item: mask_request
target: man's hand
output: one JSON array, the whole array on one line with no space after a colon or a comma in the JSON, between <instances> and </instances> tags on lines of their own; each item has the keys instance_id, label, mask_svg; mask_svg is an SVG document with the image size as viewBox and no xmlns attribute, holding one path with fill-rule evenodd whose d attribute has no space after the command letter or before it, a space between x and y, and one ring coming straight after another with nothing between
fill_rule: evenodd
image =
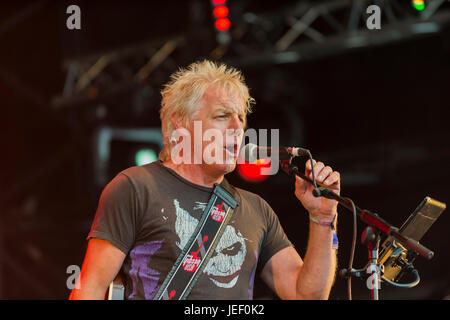
<instances>
[{"instance_id":1,"label":"man's hand","mask_svg":"<svg viewBox=\"0 0 450 320\"><path fill-rule=\"evenodd\" d=\"M337 212L337 201L321 197L316 198L312 193L314 186L296 175L295 190L295 194L302 204L312 217L331 220ZM340 176L339 172L335 171L330 167L321 162L317 162L313 159L314 171L317 182L339 194L340 190ZM306 176L312 179L312 169L310 160L307 160L305 168L305 176Z\"/></svg>"}]
</instances>

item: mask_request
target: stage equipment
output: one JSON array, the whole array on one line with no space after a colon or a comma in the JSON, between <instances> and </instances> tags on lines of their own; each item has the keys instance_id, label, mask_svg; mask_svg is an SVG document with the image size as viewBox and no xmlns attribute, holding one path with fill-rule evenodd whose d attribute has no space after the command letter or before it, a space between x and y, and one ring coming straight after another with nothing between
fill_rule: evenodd
<instances>
[{"instance_id":1,"label":"stage equipment","mask_svg":"<svg viewBox=\"0 0 450 320\"><path fill-rule=\"evenodd\" d=\"M313 195L317 197L323 197L337 201L342 206L354 213L354 238L349 268L340 271L342 277L362 277L364 273L369 276L366 282L371 294L371 300L379 300L379 286L381 279L392 285L408 287L412 287L418 283L418 272L414 271L416 278L414 282L404 285L396 283L402 273L409 270L415 270L412 266L412 260L419 255L428 260L433 258L434 252L422 245L418 241L447 206L443 203L427 197L400 229L392 225L383 219L376 213L357 207L352 199L337 194L331 189L316 183L314 169L312 173L312 179L304 175L292 161L296 157L292 156L290 159L280 160L280 166L289 175L295 175L310 183L314 186ZM368 225L362 235L362 243L366 245L368 251L369 261L365 269L354 270L351 265L353 259L356 230L356 215L364 223ZM384 243L381 259L379 257L379 245L382 234L388 237ZM385 263L387 273L383 275L383 263ZM313 159L311 154L306 148L311 163Z\"/></svg>"}]
</instances>

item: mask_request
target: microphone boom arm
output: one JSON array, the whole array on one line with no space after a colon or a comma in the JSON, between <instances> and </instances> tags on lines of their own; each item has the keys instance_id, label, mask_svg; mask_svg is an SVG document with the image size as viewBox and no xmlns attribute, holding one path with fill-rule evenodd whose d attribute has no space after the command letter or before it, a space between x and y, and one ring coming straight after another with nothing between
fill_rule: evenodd
<instances>
[{"instance_id":1,"label":"microphone boom arm","mask_svg":"<svg viewBox=\"0 0 450 320\"><path fill-rule=\"evenodd\" d=\"M361 209L355 205L356 211L361 221L371 226L382 233L388 236L391 236L407 248L415 252L419 255L429 260L434 257L434 252L424 246L417 241L414 240L400 234L399 229L393 226L387 222L378 215L367 210ZM330 199L335 200L344 207L353 212L353 206L349 200L337 194L327 187L321 186L313 190L313 195L317 197L321 196ZM306 181L314 185L314 181L300 172L299 172L298 167L291 163L292 158L289 160L280 160L280 163L283 170L290 175L294 174Z\"/></svg>"}]
</instances>

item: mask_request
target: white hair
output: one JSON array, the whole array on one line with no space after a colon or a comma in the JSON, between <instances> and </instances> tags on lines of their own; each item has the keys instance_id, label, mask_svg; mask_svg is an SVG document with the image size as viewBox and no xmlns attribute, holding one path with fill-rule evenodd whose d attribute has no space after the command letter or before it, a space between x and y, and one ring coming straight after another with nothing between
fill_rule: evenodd
<instances>
[{"instance_id":1,"label":"white hair","mask_svg":"<svg viewBox=\"0 0 450 320\"><path fill-rule=\"evenodd\" d=\"M200 105L200 102L206 90L212 86L224 89L238 94L245 106L245 114L251 113L251 108L255 101L249 94L249 90L244 81L244 77L240 71L232 67L229 67L222 63L218 64L212 61L204 60L204 61L192 63L185 69L181 68L170 77L170 81L166 84L161 92L162 100L160 112L161 124L164 146L159 155L159 160L165 160L170 158L171 143L170 138L174 129L171 119L172 115L178 115L186 128L189 128L189 121L193 119Z\"/></svg>"}]
</instances>

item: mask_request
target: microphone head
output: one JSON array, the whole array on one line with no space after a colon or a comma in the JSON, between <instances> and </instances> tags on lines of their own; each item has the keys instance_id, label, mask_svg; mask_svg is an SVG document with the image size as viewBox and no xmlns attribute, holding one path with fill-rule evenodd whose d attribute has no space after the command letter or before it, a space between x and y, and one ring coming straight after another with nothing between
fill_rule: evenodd
<instances>
[{"instance_id":1,"label":"microphone head","mask_svg":"<svg viewBox=\"0 0 450 320\"><path fill-rule=\"evenodd\" d=\"M255 163L258 159L258 146L254 144L250 143L246 145L245 146L245 147L241 149L241 151L240 156L248 163Z\"/></svg>"}]
</instances>

